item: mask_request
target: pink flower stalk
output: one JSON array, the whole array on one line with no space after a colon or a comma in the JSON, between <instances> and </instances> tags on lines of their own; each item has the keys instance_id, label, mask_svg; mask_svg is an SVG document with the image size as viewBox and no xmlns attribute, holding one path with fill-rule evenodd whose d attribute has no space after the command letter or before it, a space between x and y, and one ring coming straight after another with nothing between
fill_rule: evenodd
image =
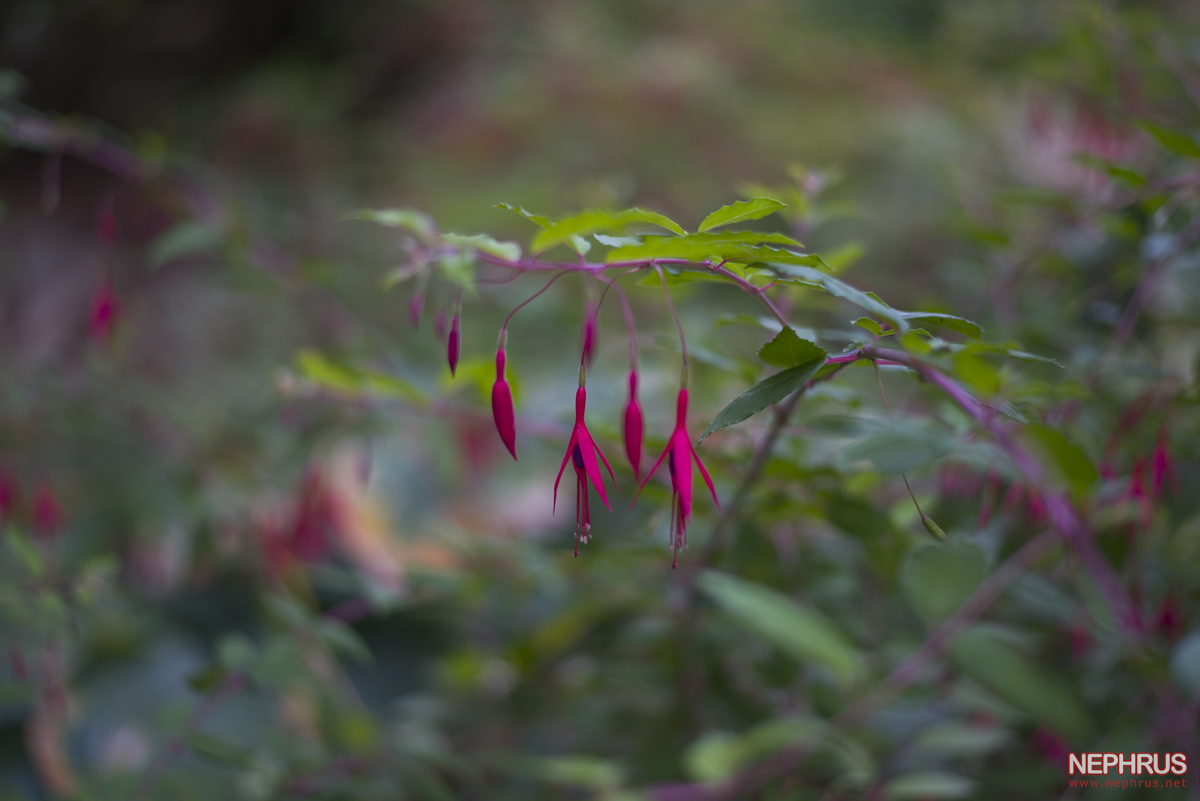
<instances>
[{"instance_id":1,"label":"pink flower stalk","mask_svg":"<svg viewBox=\"0 0 1200 801\"><path fill-rule=\"evenodd\" d=\"M106 279L98 289L92 300L89 315L89 335L93 341L99 344L107 344L111 338L118 314L118 306L115 295L112 290L110 282Z\"/></svg>"},{"instance_id":2,"label":"pink flower stalk","mask_svg":"<svg viewBox=\"0 0 1200 801\"><path fill-rule=\"evenodd\" d=\"M598 493L606 508L611 509L607 500L601 472L596 456L602 460L616 486L615 476L610 465L591 436L585 424L586 391L583 385L583 372L581 367L581 384L576 393L576 420L567 447L566 453L555 482L552 508L556 508L556 498L558 486L568 461L571 461L576 475L577 499L575 556L577 556L579 543L588 541L591 535L590 512L588 502L588 479Z\"/></svg>"},{"instance_id":3,"label":"pink flower stalk","mask_svg":"<svg viewBox=\"0 0 1200 801\"><path fill-rule=\"evenodd\" d=\"M515 415L511 388L506 379L506 348L507 332L502 330L500 337L500 344L496 356L496 379L492 389L492 407L495 424L501 439L515 460L517 459L515 448Z\"/></svg>"},{"instance_id":4,"label":"pink flower stalk","mask_svg":"<svg viewBox=\"0 0 1200 801\"><path fill-rule=\"evenodd\" d=\"M629 399L625 408L623 420L624 426L623 430L626 453L635 476L635 480L641 480L640 472L643 444L644 424L643 413L637 398L638 376L638 371L634 368L630 370L628 379L629 389Z\"/></svg>"},{"instance_id":5,"label":"pink flower stalk","mask_svg":"<svg viewBox=\"0 0 1200 801\"><path fill-rule=\"evenodd\" d=\"M582 355L581 360L583 364L590 366L594 360L598 309L595 304L589 303L585 315L585 322L582 335L581 348Z\"/></svg>"},{"instance_id":6,"label":"pink flower stalk","mask_svg":"<svg viewBox=\"0 0 1200 801\"><path fill-rule=\"evenodd\" d=\"M455 375L461 352L461 313L460 308L456 306L455 313L451 323L449 334L447 341L447 355L449 367L453 377Z\"/></svg>"},{"instance_id":7,"label":"pink flower stalk","mask_svg":"<svg viewBox=\"0 0 1200 801\"><path fill-rule=\"evenodd\" d=\"M693 475L691 465L693 457L718 509L719 504L712 481L698 455L686 430L688 395L686 387L681 387L677 400L677 419L675 427L662 454L641 482L638 489L638 494L663 461L667 459L672 484L671 533L673 552L673 570L677 565L677 554L680 547L687 548L687 522L692 512L692 483Z\"/></svg>"}]
</instances>

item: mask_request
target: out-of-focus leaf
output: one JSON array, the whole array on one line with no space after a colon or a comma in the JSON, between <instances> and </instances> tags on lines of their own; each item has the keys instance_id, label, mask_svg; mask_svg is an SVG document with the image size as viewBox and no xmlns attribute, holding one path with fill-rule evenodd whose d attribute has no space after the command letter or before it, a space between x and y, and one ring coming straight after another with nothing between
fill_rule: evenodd
<instances>
[{"instance_id":1,"label":"out-of-focus leaf","mask_svg":"<svg viewBox=\"0 0 1200 801\"><path fill-rule=\"evenodd\" d=\"M297 367L302 377L325 388L351 394L361 393L397 397L412 403L423 404L427 399L423 392L408 383L383 372L356 368L325 356L315 351L304 349L296 355Z\"/></svg>"},{"instance_id":2,"label":"out-of-focus leaf","mask_svg":"<svg viewBox=\"0 0 1200 801\"><path fill-rule=\"evenodd\" d=\"M514 212L544 229L550 227L550 221L546 216L535 214L526 210L524 207L507 203L497 203L494 208L500 208Z\"/></svg>"},{"instance_id":3,"label":"out-of-focus leaf","mask_svg":"<svg viewBox=\"0 0 1200 801\"><path fill-rule=\"evenodd\" d=\"M769 365L783 369L795 367L809 363L816 359L824 359L827 355L825 351L811 342L800 338L792 328L786 326L769 342L758 351L759 358Z\"/></svg>"},{"instance_id":4,"label":"out-of-focus leaf","mask_svg":"<svg viewBox=\"0 0 1200 801\"><path fill-rule=\"evenodd\" d=\"M850 682L859 677L863 668L859 652L820 612L802 606L773 589L726 574L713 571L705 571L698 580L698 585L718 606L741 622L745 627L791 655L805 662L815 662L827 668L841 681Z\"/></svg>"},{"instance_id":5,"label":"out-of-focus leaf","mask_svg":"<svg viewBox=\"0 0 1200 801\"><path fill-rule=\"evenodd\" d=\"M410 209L361 209L345 215L344 220L362 220L408 231L416 236L423 242L427 244L432 243L437 235L437 229L432 219L425 213Z\"/></svg>"},{"instance_id":6,"label":"out-of-focus leaf","mask_svg":"<svg viewBox=\"0 0 1200 801\"><path fill-rule=\"evenodd\" d=\"M373 662L373 657L370 650L358 633L348 626L338 621L327 619L321 619L316 626L317 635L334 651L363 664L369 664Z\"/></svg>"},{"instance_id":7,"label":"out-of-focus leaf","mask_svg":"<svg viewBox=\"0 0 1200 801\"><path fill-rule=\"evenodd\" d=\"M912 801L922 799L950 799L969 798L974 794L975 782L965 777L943 772L927 771L904 774L889 781L884 787L884 796L890 801Z\"/></svg>"},{"instance_id":8,"label":"out-of-focus leaf","mask_svg":"<svg viewBox=\"0 0 1200 801\"><path fill-rule=\"evenodd\" d=\"M35 578L40 578L44 569L43 558L37 549L27 537L13 526L9 526L3 535L7 542L7 547L20 561L28 573Z\"/></svg>"},{"instance_id":9,"label":"out-of-focus leaf","mask_svg":"<svg viewBox=\"0 0 1200 801\"><path fill-rule=\"evenodd\" d=\"M951 435L941 428L930 425L913 425L898 423L892 427L882 430L847 449L845 455L849 460L870 459L882 472L897 474L945 455L953 449L955 443Z\"/></svg>"},{"instance_id":10,"label":"out-of-focus leaf","mask_svg":"<svg viewBox=\"0 0 1200 801\"><path fill-rule=\"evenodd\" d=\"M958 637L950 649L955 664L974 679L1022 711L1068 738L1078 740L1086 738L1092 731L1086 711L1076 696L1073 686L1035 664L1020 653L1012 643L1003 641L983 625L977 625Z\"/></svg>"},{"instance_id":11,"label":"out-of-focus leaf","mask_svg":"<svg viewBox=\"0 0 1200 801\"><path fill-rule=\"evenodd\" d=\"M175 225L155 240L149 249L148 258L151 265L157 267L177 259L200 254L216 249L222 242L223 238L221 231L209 224L196 220L185 220Z\"/></svg>"},{"instance_id":12,"label":"out-of-focus leaf","mask_svg":"<svg viewBox=\"0 0 1200 801\"><path fill-rule=\"evenodd\" d=\"M931 544L920 548L912 554L905 565L901 580L902 587L909 602L927 620L938 620L947 617L969 596L984 578L985 569L983 554L976 545L960 540L951 540L939 545Z\"/></svg>"},{"instance_id":13,"label":"out-of-focus leaf","mask_svg":"<svg viewBox=\"0 0 1200 801\"><path fill-rule=\"evenodd\" d=\"M1068 440L1064 434L1056 429L1040 424L1029 423L1022 428L1023 438L1034 446L1034 450L1042 456L1042 463L1049 468L1049 479L1060 485L1066 485L1076 497L1086 496L1099 477L1096 469L1082 449Z\"/></svg>"},{"instance_id":14,"label":"out-of-focus leaf","mask_svg":"<svg viewBox=\"0 0 1200 801\"><path fill-rule=\"evenodd\" d=\"M822 251L822 258L829 269L835 273L839 273L849 268L859 261L866 253L866 248L863 243L855 241L844 244L831 251Z\"/></svg>"},{"instance_id":15,"label":"out-of-focus leaf","mask_svg":"<svg viewBox=\"0 0 1200 801\"><path fill-rule=\"evenodd\" d=\"M257 647L242 633L233 633L225 636L218 642L217 651L220 664L230 671L244 672L252 666L258 657Z\"/></svg>"},{"instance_id":16,"label":"out-of-focus leaf","mask_svg":"<svg viewBox=\"0 0 1200 801\"><path fill-rule=\"evenodd\" d=\"M473 295L476 289L476 262L472 252L453 251L441 255L436 259L435 263L441 274L447 281L465 289Z\"/></svg>"},{"instance_id":17,"label":"out-of-focus leaf","mask_svg":"<svg viewBox=\"0 0 1200 801\"><path fill-rule=\"evenodd\" d=\"M1142 186L1146 181L1145 176L1136 170L1128 167L1124 167L1090 153L1078 153L1074 158L1079 163L1102 172L1133 187Z\"/></svg>"},{"instance_id":18,"label":"out-of-focus leaf","mask_svg":"<svg viewBox=\"0 0 1200 801\"><path fill-rule=\"evenodd\" d=\"M205 669L187 676L186 680L188 685L199 692L206 693L213 690L221 684L230 673L222 664L214 664Z\"/></svg>"},{"instance_id":19,"label":"out-of-focus leaf","mask_svg":"<svg viewBox=\"0 0 1200 801\"><path fill-rule=\"evenodd\" d=\"M715 431L743 421L765 408L780 401L805 384L821 367L825 361L825 351L818 349L821 354L810 361L782 371L757 383L736 398L720 411L699 438L698 443Z\"/></svg>"},{"instance_id":20,"label":"out-of-focus leaf","mask_svg":"<svg viewBox=\"0 0 1200 801\"><path fill-rule=\"evenodd\" d=\"M708 215L699 226L698 231L702 233L714 228L735 223L763 218L787 206L780 201L765 197L757 197L744 201L740 201L724 206Z\"/></svg>"},{"instance_id":21,"label":"out-of-focus leaf","mask_svg":"<svg viewBox=\"0 0 1200 801\"><path fill-rule=\"evenodd\" d=\"M546 782L563 785L594 788L604 790L618 787L624 782L624 772L619 765L607 760L584 756L563 756L536 760L531 765L531 772Z\"/></svg>"},{"instance_id":22,"label":"out-of-focus leaf","mask_svg":"<svg viewBox=\"0 0 1200 801\"><path fill-rule=\"evenodd\" d=\"M717 731L707 733L693 743L684 756L684 764L690 776L697 781L714 782L727 778L743 767L787 747L799 747L816 741L827 728L817 720L781 720L764 722L740 735Z\"/></svg>"},{"instance_id":23,"label":"out-of-focus leaf","mask_svg":"<svg viewBox=\"0 0 1200 801\"><path fill-rule=\"evenodd\" d=\"M972 339L978 340L982 339L982 328L976 323L961 317L947 314L927 312L901 312L900 314L910 323L917 325L937 325L960 333Z\"/></svg>"},{"instance_id":24,"label":"out-of-focus leaf","mask_svg":"<svg viewBox=\"0 0 1200 801\"><path fill-rule=\"evenodd\" d=\"M994 366L982 357L974 349L965 349L956 353L953 360L955 371L960 379L980 393L986 396L994 396L999 390L1001 381L999 373Z\"/></svg>"},{"instance_id":25,"label":"out-of-focus leaf","mask_svg":"<svg viewBox=\"0 0 1200 801\"><path fill-rule=\"evenodd\" d=\"M1194 696L1200 694L1200 631L1193 631L1179 642L1175 647L1170 660L1170 668L1171 674L1176 683L1185 694Z\"/></svg>"},{"instance_id":26,"label":"out-of-focus leaf","mask_svg":"<svg viewBox=\"0 0 1200 801\"><path fill-rule=\"evenodd\" d=\"M585 236L600 231L622 230L630 225L641 223L657 225L682 236L685 232L680 226L661 214L636 208L618 212L599 210L591 210L554 222L536 235L530 248L537 254L557 245L567 242L571 236Z\"/></svg>"},{"instance_id":27,"label":"out-of-focus leaf","mask_svg":"<svg viewBox=\"0 0 1200 801\"><path fill-rule=\"evenodd\" d=\"M1001 726L948 722L929 727L921 732L913 741L912 746L915 751L938 755L971 757L983 755L997 750L1011 743L1013 739L1011 732Z\"/></svg>"},{"instance_id":28,"label":"out-of-focus leaf","mask_svg":"<svg viewBox=\"0 0 1200 801\"><path fill-rule=\"evenodd\" d=\"M250 755L247 748L223 737L205 732L198 731L185 734L183 738L186 744L197 753L214 763L230 766L242 766L248 763Z\"/></svg>"},{"instance_id":29,"label":"out-of-focus leaf","mask_svg":"<svg viewBox=\"0 0 1200 801\"><path fill-rule=\"evenodd\" d=\"M508 261L518 261L521 256L521 248L517 243L497 240L487 234L465 235L446 233L441 236L446 243L458 246L474 248Z\"/></svg>"},{"instance_id":30,"label":"out-of-focus leaf","mask_svg":"<svg viewBox=\"0 0 1200 801\"><path fill-rule=\"evenodd\" d=\"M1200 146L1189 135L1146 121L1138 122L1138 125L1164 147L1180 155L1191 158L1200 159Z\"/></svg>"}]
</instances>

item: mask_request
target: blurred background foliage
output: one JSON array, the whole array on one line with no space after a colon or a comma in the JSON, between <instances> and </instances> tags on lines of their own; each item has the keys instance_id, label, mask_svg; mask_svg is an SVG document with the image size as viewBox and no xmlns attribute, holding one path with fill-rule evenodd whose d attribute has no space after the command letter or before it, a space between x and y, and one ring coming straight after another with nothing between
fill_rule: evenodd
<instances>
[{"instance_id":1,"label":"blurred background foliage","mask_svg":"<svg viewBox=\"0 0 1200 801\"><path fill-rule=\"evenodd\" d=\"M1196 751L1200 650L1200 416L1196 415L1200 13L1193 2L915 0L692 2L232 2L228 0L14 0L0 9L0 371L0 648L0 797L25 798L679 798L988 798L1109 797L1065 788L1067 751ZM1129 643L1076 559L1050 550L912 687L835 732L828 722L877 684L1006 559L1050 525L1039 492L936 390L884 369L891 423L872 369L856 365L809 392L717 543L711 506L698 500L692 549L671 572L665 485L652 482L635 511L619 442L627 348L617 303L603 306L588 422L617 468L616 513L596 511L596 538L572 558L569 513L551 515L551 484L570 420L580 324L593 287L568 276L513 319L508 348L522 461L509 463L487 411L496 333L505 314L539 286L527 278L465 294L459 376L451 381L433 323L453 305L456 289L430 284L420 330L408 323L413 284L380 285L407 257L397 231L342 218L358 207L420 207L445 230L528 242L531 226L493 204L507 201L555 217L583 207L650 207L692 228L713 208L751 194L777 197L790 207L757 228L794 232L850 283L903 307L976 319L986 335L1061 363L998 362L972 352L949 359L954 375L1035 428L1140 614L1145 641ZM693 434L765 371L754 353L773 336L753 299L717 283L674 288L692 354ZM661 447L671 423L679 350L659 290L629 281L641 351L649 453ZM777 299L796 327L834 353L869 334L848 324L862 312L819 293L786 287ZM723 499L732 499L772 419L767 413L708 438L700 449ZM803 766L753 786L728 778L792 745L812 752ZM932 545L898 474L950 537ZM1163 798L1177 791L1125 789L1110 796Z\"/></svg>"}]
</instances>

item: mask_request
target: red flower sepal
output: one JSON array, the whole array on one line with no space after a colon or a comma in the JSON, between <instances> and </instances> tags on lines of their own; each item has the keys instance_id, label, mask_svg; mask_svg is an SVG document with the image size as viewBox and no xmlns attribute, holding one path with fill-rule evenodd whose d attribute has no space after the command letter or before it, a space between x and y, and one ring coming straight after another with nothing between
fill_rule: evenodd
<instances>
[{"instance_id":1,"label":"red flower sepal","mask_svg":"<svg viewBox=\"0 0 1200 801\"><path fill-rule=\"evenodd\" d=\"M675 427L662 454L640 483L635 502L642 489L664 460L668 461L672 487L671 526L670 530L673 550L673 569L677 564L677 554L680 547L687 548L687 523L692 513L692 460L694 459L718 509L720 508L713 483L698 455L686 430L688 395L686 387L682 387L677 398L677 419Z\"/></svg>"},{"instance_id":2,"label":"red flower sepal","mask_svg":"<svg viewBox=\"0 0 1200 801\"><path fill-rule=\"evenodd\" d=\"M607 509L611 509L608 503L597 457L602 460L616 486L615 476L610 465L591 436L584 421L586 402L586 388L579 386L576 396L576 418L563 461L555 481L552 509L556 509L557 490L568 461L571 461L576 474L577 500L575 556L577 556L579 542L587 542L591 535L591 527L587 484L589 479Z\"/></svg>"}]
</instances>

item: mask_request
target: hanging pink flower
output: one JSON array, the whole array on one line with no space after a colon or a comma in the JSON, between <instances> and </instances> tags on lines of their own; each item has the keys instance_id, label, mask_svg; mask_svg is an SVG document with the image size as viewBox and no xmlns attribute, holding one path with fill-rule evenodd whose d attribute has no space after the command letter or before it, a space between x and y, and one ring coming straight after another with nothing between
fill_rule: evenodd
<instances>
[{"instance_id":1,"label":"hanging pink flower","mask_svg":"<svg viewBox=\"0 0 1200 801\"><path fill-rule=\"evenodd\" d=\"M636 480L641 480L640 472L643 444L644 424L643 413L637 398L638 378L638 371L634 367L628 375L629 398L624 411L623 424L624 442L627 456Z\"/></svg>"},{"instance_id":2,"label":"hanging pink flower","mask_svg":"<svg viewBox=\"0 0 1200 801\"><path fill-rule=\"evenodd\" d=\"M576 393L576 419L567 447L566 453L555 482L552 508L556 508L556 498L558 486L568 461L571 461L576 475L577 500L575 556L578 554L578 543L585 542L591 537L591 527L587 485L589 480L599 495L606 508L612 509L608 503L597 457L602 460L616 486L615 476L610 465L588 431L584 419L586 404L586 390L583 385L583 373L581 367L581 384Z\"/></svg>"},{"instance_id":3,"label":"hanging pink flower","mask_svg":"<svg viewBox=\"0 0 1200 801\"><path fill-rule=\"evenodd\" d=\"M694 459L717 507L720 508L713 483L698 455L686 430L688 395L686 387L681 387L677 400L677 419L675 427L662 454L641 482L638 493L666 458L668 462L672 486L671 533L673 552L673 569L677 564L677 554L680 547L687 548L687 525L692 509L692 460Z\"/></svg>"},{"instance_id":4,"label":"hanging pink flower","mask_svg":"<svg viewBox=\"0 0 1200 801\"><path fill-rule=\"evenodd\" d=\"M409 313L411 325L415 329L419 328L424 304L424 292L415 292L411 297L409 303Z\"/></svg>"},{"instance_id":5,"label":"hanging pink flower","mask_svg":"<svg viewBox=\"0 0 1200 801\"><path fill-rule=\"evenodd\" d=\"M447 341L447 355L448 363L452 376L455 375L461 352L461 313L460 308L456 306L455 313L451 323L449 334Z\"/></svg>"},{"instance_id":6,"label":"hanging pink flower","mask_svg":"<svg viewBox=\"0 0 1200 801\"><path fill-rule=\"evenodd\" d=\"M507 331L501 331L500 344L496 356L496 378L492 390L492 407L495 424L501 439L515 460L517 459L515 448L515 415L511 388L506 379L506 349Z\"/></svg>"}]
</instances>

